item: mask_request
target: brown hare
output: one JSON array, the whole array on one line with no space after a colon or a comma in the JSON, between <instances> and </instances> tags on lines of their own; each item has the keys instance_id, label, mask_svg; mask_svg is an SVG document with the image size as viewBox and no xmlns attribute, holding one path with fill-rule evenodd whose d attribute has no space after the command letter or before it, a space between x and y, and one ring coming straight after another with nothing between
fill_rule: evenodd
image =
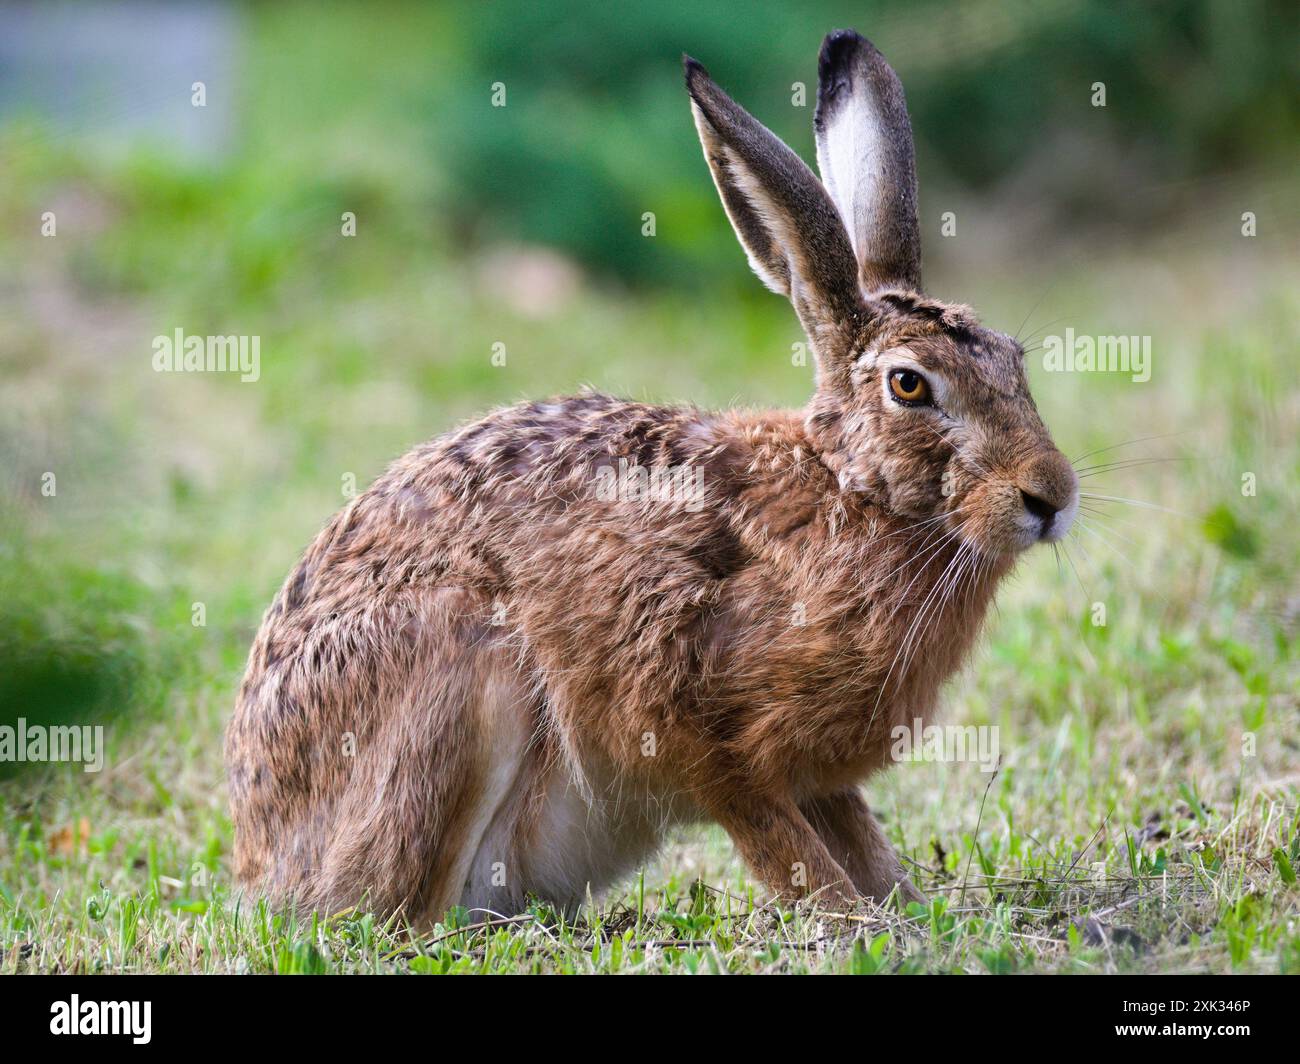
<instances>
[{"instance_id":1,"label":"brown hare","mask_svg":"<svg viewBox=\"0 0 1300 1064\"><path fill-rule=\"evenodd\" d=\"M1077 478L1036 414L1016 341L981 326L971 310L922 295L912 135L902 89L894 72L870 42L844 30L829 35L821 50L815 128L820 177L687 58L684 67L696 127L725 209L756 273L793 303L816 359L815 389L806 410L761 412L650 406L594 394L510 406L414 449L336 515L307 551L265 614L225 741L239 880L276 901L332 910L359 903L425 926L455 904L509 914L536 896L569 909L651 856L671 825L704 820L721 824L756 877L783 897L919 896L857 787L890 760L890 730L933 714L940 687L967 655L999 582L1027 546L1063 537L1077 509Z\"/></svg>"}]
</instances>

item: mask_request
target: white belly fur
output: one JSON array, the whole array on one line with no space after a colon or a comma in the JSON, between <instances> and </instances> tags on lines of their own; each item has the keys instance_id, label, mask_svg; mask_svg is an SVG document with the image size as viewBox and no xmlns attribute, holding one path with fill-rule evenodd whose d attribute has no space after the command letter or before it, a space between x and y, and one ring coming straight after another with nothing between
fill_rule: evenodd
<instances>
[{"instance_id":1,"label":"white belly fur","mask_svg":"<svg viewBox=\"0 0 1300 1064\"><path fill-rule=\"evenodd\" d=\"M621 791L618 786L590 779L595 794L584 796L560 766L554 766L544 781L517 780L522 789L527 781L541 792L541 807L533 816L525 815L521 792L499 806L470 863L470 874L460 904L470 909L482 909L506 915L522 910L531 894L570 913L632 872L657 850L670 827L694 818L694 811L685 800Z\"/></svg>"}]
</instances>

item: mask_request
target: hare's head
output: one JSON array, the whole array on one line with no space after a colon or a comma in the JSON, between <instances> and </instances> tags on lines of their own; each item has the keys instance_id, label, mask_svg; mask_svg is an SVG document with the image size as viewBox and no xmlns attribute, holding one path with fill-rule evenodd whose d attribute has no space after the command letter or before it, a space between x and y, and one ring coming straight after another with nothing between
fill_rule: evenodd
<instances>
[{"instance_id":1,"label":"hare's head","mask_svg":"<svg viewBox=\"0 0 1300 1064\"><path fill-rule=\"evenodd\" d=\"M1011 338L981 326L969 308L937 302L921 294L920 246L912 135L901 84L881 54L856 32L840 31L827 36L821 51L815 128L820 180L794 152L722 91L695 60L685 59L687 85L703 149L725 208L754 269L769 287L789 297L807 333L817 364L816 392L808 407L809 437L846 490L862 492L897 514L916 519L939 518L975 548L999 555L1064 536L1077 510L1077 481L1071 464L1054 446L1029 393L1021 347Z\"/></svg>"}]
</instances>

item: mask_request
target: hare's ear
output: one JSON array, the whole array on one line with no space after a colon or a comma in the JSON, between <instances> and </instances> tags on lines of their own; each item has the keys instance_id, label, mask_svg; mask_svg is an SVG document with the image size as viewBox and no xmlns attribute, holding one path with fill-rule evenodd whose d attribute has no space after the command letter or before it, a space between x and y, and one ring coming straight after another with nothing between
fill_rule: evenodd
<instances>
[{"instance_id":1,"label":"hare's ear","mask_svg":"<svg viewBox=\"0 0 1300 1064\"><path fill-rule=\"evenodd\" d=\"M849 335L845 327L856 321L865 310L856 279L856 267L850 242L835 206L815 174L788 146L737 104L712 81L704 68L690 57L682 57L693 114L709 167L728 215L755 272L772 289L789 297L821 358L834 357L837 338Z\"/></svg>"},{"instance_id":2,"label":"hare's ear","mask_svg":"<svg viewBox=\"0 0 1300 1064\"><path fill-rule=\"evenodd\" d=\"M850 236L862 285L868 292L882 287L921 288L920 248L913 138L902 86L893 69L871 43L853 31L841 30L827 36L820 52L818 101L814 119L818 163L823 181L837 207Z\"/></svg>"}]
</instances>

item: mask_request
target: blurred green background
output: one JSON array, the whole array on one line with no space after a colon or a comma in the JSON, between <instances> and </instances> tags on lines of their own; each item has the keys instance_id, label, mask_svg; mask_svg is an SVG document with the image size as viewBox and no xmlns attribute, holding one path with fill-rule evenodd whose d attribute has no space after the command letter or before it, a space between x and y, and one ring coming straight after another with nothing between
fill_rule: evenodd
<instances>
[{"instance_id":1,"label":"blurred green background","mask_svg":"<svg viewBox=\"0 0 1300 1064\"><path fill-rule=\"evenodd\" d=\"M346 5L69 5L12 9L0 131L2 278L4 584L0 607L0 689L8 715L71 717L166 700L182 676L201 686L233 677L263 602L341 495L349 473L361 487L402 449L489 405L590 384L633 396L706 402L801 403L809 377L788 364L795 319L748 274L701 160L680 81L679 54L689 50L735 95L810 160L816 50L825 29L851 24L874 38L903 76L916 129L928 282L937 295L971 301L999 328L1155 335L1153 382L1054 377L1038 393L1073 453L1144 434L1157 409L1197 449L1235 391L1260 401L1247 422L1223 425L1246 444L1294 405L1293 261L1299 120L1295 6L1284 3L757 3L748 4ZM150 338L175 330L262 336L261 381L152 373ZM191 625L192 603L205 603L207 631ZM202 80L207 106L191 107L191 82ZM1240 234L1245 210L1257 215L1258 236ZM1197 345L1239 354L1196 361ZM956 214L956 235L939 236L943 212ZM41 495L43 473L56 473L57 496ZM356 237L340 234L346 211L356 213ZM56 236L41 235L44 211L56 215ZM492 365L493 344L505 344L507 366Z\"/></svg>"},{"instance_id":2,"label":"blurred green background","mask_svg":"<svg viewBox=\"0 0 1300 1064\"><path fill-rule=\"evenodd\" d=\"M0 601L0 688L8 714L75 716L164 700L182 674L197 684L234 674L262 603L341 495L348 473L362 486L402 449L489 405L589 383L634 397L800 404L809 381L786 357L798 333L792 314L749 275L707 178L681 86L679 55L689 50L739 99L811 161L816 49L826 29L849 24L872 36L903 76L916 129L928 282L937 295L974 302L995 326L1156 335L1153 383L1053 378L1041 400L1050 411L1086 394L1105 400L1106 414L1057 431L1077 451L1143 434L1152 405L1222 403L1233 389L1273 391L1242 372L1204 383L1179 348L1212 309L1204 283L1225 303L1212 343L1238 346L1251 330L1284 340L1293 307L1263 265L1294 238L1299 119L1295 5L1283 3L759 3L746 4L346 5L62 5L11 9L0 141L3 295L4 596ZM188 334L260 334L263 375L258 383L151 372L151 338L182 326ZM1137 273L1139 286L1099 294L1119 260ZM208 631L190 625L193 602L206 604ZM1242 211L1257 215L1259 236L1241 236ZM1173 417L1175 428L1206 430L1202 416ZM206 107L191 106L191 82L204 81ZM939 236L943 212L956 214L956 235ZM41 495L43 473L56 473L57 496ZM43 212L55 213L56 236L41 235ZM346 211L356 214L356 237L341 236ZM1106 107L1093 107L1094 83L1105 83ZM489 358L496 342L506 344L506 367Z\"/></svg>"},{"instance_id":3,"label":"blurred green background","mask_svg":"<svg viewBox=\"0 0 1300 1064\"><path fill-rule=\"evenodd\" d=\"M1044 552L1028 557L991 627L981 672L962 689L962 719L1041 723L1167 720L1179 758L1212 758L1219 779L1239 776L1232 728L1272 712L1271 766L1296 757L1297 353L1300 103L1297 5L1287 2L779 2L673 3L14 5L0 10L0 437L0 720L144 721L109 730L121 771L191 795L179 848L225 849L219 737L260 611L325 519L403 450L493 405L589 385L632 397L714 404L801 405L811 370L790 365L795 316L750 275L707 176L680 80L683 51L811 162L817 47L828 29L850 25L875 40L903 78L916 131L927 286L937 296L973 303L991 326L1033 337L1055 332L1152 336L1153 378L1045 373L1031 352L1035 397L1068 455L1158 435L1108 456L1166 459L1102 478L1097 490L1175 510L1126 510L1079 539L1068 568ZM261 379L153 372L151 339L181 327L188 333L260 336ZM159 792L119 780L109 818L158 816ZM72 815L86 798L67 788L23 817ZM1093 600L1113 602L1113 626L1100 636L1085 624ZM1213 719L1213 743L1178 745ZM1084 744L1078 766L1085 789L1094 748ZM191 106L193 82L205 82L206 107ZM1242 473L1256 474L1257 494L1242 495ZM356 214L356 236L342 235L344 212Z\"/></svg>"}]
</instances>

